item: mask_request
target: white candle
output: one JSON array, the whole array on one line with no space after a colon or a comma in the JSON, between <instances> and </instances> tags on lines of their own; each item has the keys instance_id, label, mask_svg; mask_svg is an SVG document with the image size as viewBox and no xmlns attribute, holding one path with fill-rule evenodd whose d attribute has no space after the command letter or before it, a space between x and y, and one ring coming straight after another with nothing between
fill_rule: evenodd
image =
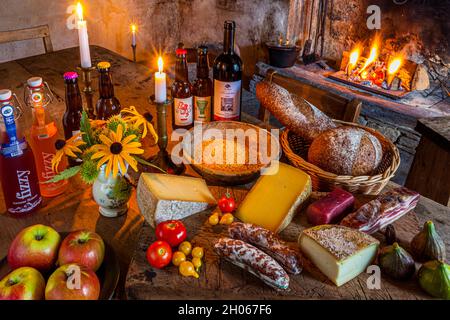
<instances>
[{"instance_id":1,"label":"white candle","mask_svg":"<svg viewBox=\"0 0 450 320\"><path fill-rule=\"evenodd\" d=\"M77 4L78 22L78 31L79 41L80 53L81 67L84 68L89 68L92 66L91 61L89 45L88 33L87 30L87 23L83 18L83 14L82 7L80 3Z\"/></svg>"},{"instance_id":2,"label":"white candle","mask_svg":"<svg viewBox=\"0 0 450 320\"><path fill-rule=\"evenodd\" d=\"M132 46L136 46L136 25L134 24L131 25L132 39Z\"/></svg>"},{"instance_id":3,"label":"white candle","mask_svg":"<svg viewBox=\"0 0 450 320\"><path fill-rule=\"evenodd\" d=\"M161 103L166 101L167 98L166 93L166 74L162 71L163 69L163 61L162 57L158 57L158 65L159 71L155 73L155 102Z\"/></svg>"}]
</instances>

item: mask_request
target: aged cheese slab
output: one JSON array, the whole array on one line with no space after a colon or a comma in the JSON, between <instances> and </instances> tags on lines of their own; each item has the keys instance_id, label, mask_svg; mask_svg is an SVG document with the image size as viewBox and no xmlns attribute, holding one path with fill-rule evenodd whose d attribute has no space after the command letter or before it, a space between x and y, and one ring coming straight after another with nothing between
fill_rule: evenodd
<instances>
[{"instance_id":1,"label":"aged cheese slab","mask_svg":"<svg viewBox=\"0 0 450 320\"><path fill-rule=\"evenodd\" d=\"M335 225L321 225L315 227L303 230L299 238L299 245L301 250L330 280L338 286L342 285L354 278L364 271L372 262L376 256L378 248L380 242L371 236L351 228Z\"/></svg>"},{"instance_id":2,"label":"aged cheese slab","mask_svg":"<svg viewBox=\"0 0 450 320\"><path fill-rule=\"evenodd\" d=\"M216 204L216 200L203 179L190 177L155 173L143 173L140 177L137 188L137 200L140 211L149 224L154 227L160 222L173 219L182 219L193 214L200 212Z\"/></svg>"},{"instance_id":3,"label":"aged cheese slab","mask_svg":"<svg viewBox=\"0 0 450 320\"><path fill-rule=\"evenodd\" d=\"M284 163L279 163L279 167L271 169L276 171L261 176L257 181L237 210L236 215L243 222L255 224L277 233L283 230L292 220L299 206L307 199L311 192L311 178L305 172Z\"/></svg>"}]
</instances>

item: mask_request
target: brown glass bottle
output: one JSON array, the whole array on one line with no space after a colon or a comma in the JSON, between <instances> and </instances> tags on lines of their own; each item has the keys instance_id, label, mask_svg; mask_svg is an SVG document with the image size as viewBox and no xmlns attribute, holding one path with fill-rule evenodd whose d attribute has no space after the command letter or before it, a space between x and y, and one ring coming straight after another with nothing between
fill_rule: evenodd
<instances>
[{"instance_id":1,"label":"brown glass bottle","mask_svg":"<svg viewBox=\"0 0 450 320\"><path fill-rule=\"evenodd\" d=\"M67 72L64 74L65 88L65 94L66 110L63 116L63 125L65 140L70 139L74 135L80 132L80 126L81 118L83 110L82 104L82 100L77 80L79 75L75 72Z\"/></svg>"},{"instance_id":2,"label":"brown glass bottle","mask_svg":"<svg viewBox=\"0 0 450 320\"><path fill-rule=\"evenodd\" d=\"M96 105L96 119L101 120L106 120L111 116L119 114L121 110L121 106L119 101L114 95L114 88L112 80L112 76L110 70L111 66L109 62L101 62L97 64L97 68L99 73L99 93L100 97Z\"/></svg>"},{"instance_id":3,"label":"brown glass bottle","mask_svg":"<svg viewBox=\"0 0 450 320\"><path fill-rule=\"evenodd\" d=\"M177 48L176 53L175 80L171 87L173 101L172 114L172 125L173 129L183 128L188 129L193 126L194 113L193 104L193 88L188 79L188 67L186 58L187 50L182 48Z\"/></svg>"},{"instance_id":4,"label":"brown glass bottle","mask_svg":"<svg viewBox=\"0 0 450 320\"><path fill-rule=\"evenodd\" d=\"M209 77L208 48L206 46L201 46L198 48L197 65L197 78L194 84L194 122L207 122L211 121L211 108L213 85L211 80Z\"/></svg>"}]
</instances>

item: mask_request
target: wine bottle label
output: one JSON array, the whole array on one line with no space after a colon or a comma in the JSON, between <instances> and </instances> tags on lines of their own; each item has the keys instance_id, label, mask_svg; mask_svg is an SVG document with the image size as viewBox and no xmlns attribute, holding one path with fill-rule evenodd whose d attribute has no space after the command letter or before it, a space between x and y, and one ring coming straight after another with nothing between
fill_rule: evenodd
<instances>
[{"instance_id":1,"label":"wine bottle label","mask_svg":"<svg viewBox=\"0 0 450 320\"><path fill-rule=\"evenodd\" d=\"M19 141L17 134L17 129L14 114L14 108L11 104L7 104L1 107L1 112L2 116L5 127L7 138L8 136L8 142L2 143L1 152L5 157L13 157L18 156L24 154L20 145L23 141Z\"/></svg>"},{"instance_id":2,"label":"wine bottle label","mask_svg":"<svg viewBox=\"0 0 450 320\"><path fill-rule=\"evenodd\" d=\"M178 98L174 98L174 113L175 125L180 126L184 126L191 125L193 122L193 97L189 97L189 98L182 99Z\"/></svg>"},{"instance_id":3,"label":"wine bottle label","mask_svg":"<svg viewBox=\"0 0 450 320\"><path fill-rule=\"evenodd\" d=\"M241 80L236 81L232 82L225 82L217 80L214 80L214 115L215 119L238 119L240 112L240 106L241 84Z\"/></svg>"},{"instance_id":4,"label":"wine bottle label","mask_svg":"<svg viewBox=\"0 0 450 320\"><path fill-rule=\"evenodd\" d=\"M194 98L195 114L195 121L202 122L209 122L211 118L210 116L211 108L211 96L205 97L199 97L195 96Z\"/></svg>"}]
</instances>

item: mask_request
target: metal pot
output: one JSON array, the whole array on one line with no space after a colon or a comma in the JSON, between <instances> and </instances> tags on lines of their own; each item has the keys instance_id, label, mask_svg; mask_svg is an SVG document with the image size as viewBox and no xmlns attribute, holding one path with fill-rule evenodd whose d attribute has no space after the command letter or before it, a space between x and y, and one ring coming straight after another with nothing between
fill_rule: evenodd
<instances>
[{"instance_id":1,"label":"metal pot","mask_svg":"<svg viewBox=\"0 0 450 320\"><path fill-rule=\"evenodd\" d=\"M291 67L295 64L296 60L299 55L301 47L294 45L280 45L276 43L272 42L270 43L265 43L268 49L269 55L269 64L274 67L285 68Z\"/></svg>"}]
</instances>

